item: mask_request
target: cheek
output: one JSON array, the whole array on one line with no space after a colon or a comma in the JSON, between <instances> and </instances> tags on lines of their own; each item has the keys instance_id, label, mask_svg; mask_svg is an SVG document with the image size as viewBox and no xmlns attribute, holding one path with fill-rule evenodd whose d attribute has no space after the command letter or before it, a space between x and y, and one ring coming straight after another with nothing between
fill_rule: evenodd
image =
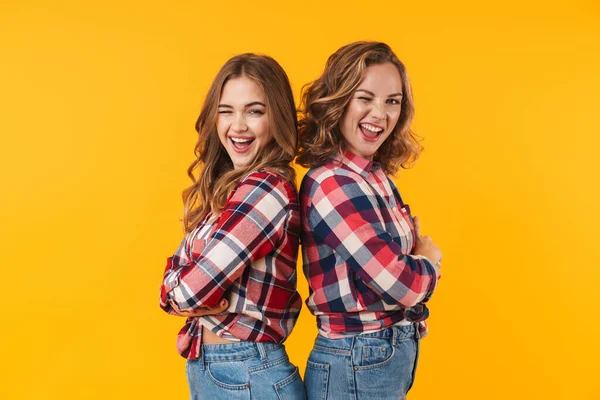
<instances>
[{"instance_id":1,"label":"cheek","mask_svg":"<svg viewBox=\"0 0 600 400\"><path fill-rule=\"evenodd\" d=\"M229 124L224 118L220 117L217 117L216 127L218 134L219 137L223 137L227 134L228 130Z\"/></svg>"},{"instance_id":2,"label":"cheek","mask_svg":"<svg viewBox=\"0 0 600 400\"><path fill-rule=\"evenodd\" d=\"M399 110L395 110L388 113L388 119L390 123L391 128L395 127L398 121L401 114L401 111Z\"/></svg>"},{"instance_id":3,"label":"cheek","mask_svg":"<svg viewBox=\"0 0 600 400\"><path fill-rule=\"evenodd\" d=\"M340 130L342 135L346 140L352 130L351 125L352 127L352 120L348 113L346 113L342 118L341 122L339 125Z\"/></svg>"},{"instance_id":4,"label":"cheek","mask_svg":"<svg viewBox=\"0 0 600 400\"><path fill-rule=\"evenodd\" d=\"M356 124L360 121L367 115L369 111L368 107L360 102L353 102L348 109L347 114L349 118L349 123Z\"/></svg>"},{"instance_id":5,"label":"cheek","mask_svg":"<svg viewBox=\"0 0 600 400\"><path fill-rule=\"evenodd\" d=\"M267 140L270 138L269 125L267 117L261 117L261 118L254 120L251 125L252 132L258 137L262 140Z\"/></svg>"},{"instance_id":6,"label":"cheek","mask_svg":"<svg viewBox=\"0 0 600 400\"><path fill-rule=\"evenodd\" d=\"M342 132L344 134L352 132L366 113L364 107L359 104L355 102L351 102L343 116L341 124Z\"/></svg>"}]
</instances>

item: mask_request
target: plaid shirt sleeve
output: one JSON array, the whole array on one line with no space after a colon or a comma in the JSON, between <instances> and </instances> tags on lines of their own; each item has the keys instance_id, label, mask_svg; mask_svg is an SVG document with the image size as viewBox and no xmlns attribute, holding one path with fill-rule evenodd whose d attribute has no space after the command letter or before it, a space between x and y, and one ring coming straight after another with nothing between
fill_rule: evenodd
<instances>
[{"instance_id":1,"label":"plaid shirt sleeve","mask_svg":"<svg viewBox=\"0 0 600 400\"><path fill-rule=\"evenodd\" d=\"M285 192L281 178L274 174L266 172L256 172L249 175L238 184L227 201L209 238L201 254L195 255L186 263L179 265L171 260L167 266L161 290L161 306L166 312L191 310L199 308L215 307L226 291L242 274L246 267L273 251L283 234L289 210L289 199Z\"/></svg>"},{"instance_id":2,"label":"plaid shirt sleeve","mask_svg":"<svg viewBox=\"0 0 600 400\"><path fill-rule=\"evenodd\" d=\"M385 229L385 224L381 219L377 201L365 182L360 182L349 176L343 175L335 175L324 178L320 183L314 182L313 193L307 211L307 221L315 239L329 246L341 256L364 283L388 304L399 304L405 307L412 307L427 300L432 295L440 275L439 267L432 265L426 257L403 254L400 246Z\"/></svg>"},{"instance_id":3,"label":"plaid shirt sleeve","mask_svg":"<svg viewBox=\"0 0 600 400\"><path fill-rule=\"evenodd\" d=\"M167 264L164 271L164 279L168 277L172 278L173 271L177 270L179 265L184 265L190 261L186 251L187 238L184 238L173 256L169 257L167 260ZM163 280L160 290L160 307L166 312L173 315L182 316L172 306L168 295L168 286L164 284L166 280Z\"/></svg>"}]
</instances>

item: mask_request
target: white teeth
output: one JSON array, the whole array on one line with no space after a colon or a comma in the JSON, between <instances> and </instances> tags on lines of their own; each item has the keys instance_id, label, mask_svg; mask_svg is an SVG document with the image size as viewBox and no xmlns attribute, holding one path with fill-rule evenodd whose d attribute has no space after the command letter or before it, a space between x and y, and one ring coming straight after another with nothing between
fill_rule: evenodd
<instances>
[{"instance_id":1,"label":"white teeth","mask_svg":"<svg viewBox=\"0 0 600 400\"><path fill-rule=\"evenodd\" d=\"M231 137L231 140L236 143L246 143L251 141L254 139L247 139L237 138Z\"/></svg>"},{"instance_id":2,"label":"white teeth","mask_svg":"<svg viewBox=\"0 0 600 400\"><path fill-rule=\"evenodd\" d=\"M360 124L361 127L368 130L372 132L379 133L383 131L383 129L375 127L369 124Z\"/></svg>"}]
</instances>

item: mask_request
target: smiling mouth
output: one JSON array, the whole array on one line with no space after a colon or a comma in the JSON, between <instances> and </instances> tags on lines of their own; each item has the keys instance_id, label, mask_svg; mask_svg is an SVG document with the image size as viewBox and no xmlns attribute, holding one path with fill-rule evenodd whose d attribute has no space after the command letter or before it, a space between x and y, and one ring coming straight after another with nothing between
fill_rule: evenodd
<instances>
[{"instance_id":1,"label":"smiling mouth","mask_svg":"<svg viewBox=\"0 0 600 400\"><path fill-rule=\"evenodd\" d=\"M380 127L371 124L365 123L360 123L359 128L365 140L373 142L378 140L380 136L384 131L384 129Z\"/></svg>"},{"instance_id":2,"label":"smiling mouth","mask_svg":"<svg viewBox=\"0 0 600 400\"><path fill-rule=\"evenodd\" d=\"M239 153L243 153L247 151L251 146L255 139L253 138L243 138L229 137L229 139L231 143L234 150Z\"/></svg>"}]
</instances>

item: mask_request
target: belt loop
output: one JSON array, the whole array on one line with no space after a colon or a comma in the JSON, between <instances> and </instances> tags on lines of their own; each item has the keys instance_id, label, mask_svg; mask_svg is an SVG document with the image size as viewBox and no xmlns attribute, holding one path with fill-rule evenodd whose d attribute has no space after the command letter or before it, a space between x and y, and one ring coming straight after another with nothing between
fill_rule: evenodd
<instances>
[{"instance_id":1,"label":"belt loop","mask_svg":"<svg viewBox=\"0 0 600 400\"><path fill-rule=\"evenodd\" d=\"M417 340L420 339L419 324L419 322L415 322L414 326L415 332L415 337Z\"/></svg>"},{"instance_id":2,"label":"belt loop","mask_svg":"<svg viewBox=\"0 0 600 400\"><path fill-rule=\"evenodd\" d=\"M200 368L201 370L205 370L206 366L205 359L205 351L202 344L200 344L200 352L199 356Z\"/></svg>"},{"instance_id":3,"label":"belt loop","mask_svg":"<svg viewBox=\"0 0 600 400\"><path fill-rule=\"evenodd\" d=\"M267 358L267 353L265 347L263 343L257 342L256 345L257 348L260 356L261 361L265 361Z\"/></svg>"},{"instance_id":4,"label":"belt loop","mask_svg":"<svg viewBox=\"0 0 600 400\"><path fill-rule=\"evenodd\" d=\"M393 326L391 327L392 331L392 345L396 345L398 342L398 328L395 326Z\"/></svg>"}]
</instances>

